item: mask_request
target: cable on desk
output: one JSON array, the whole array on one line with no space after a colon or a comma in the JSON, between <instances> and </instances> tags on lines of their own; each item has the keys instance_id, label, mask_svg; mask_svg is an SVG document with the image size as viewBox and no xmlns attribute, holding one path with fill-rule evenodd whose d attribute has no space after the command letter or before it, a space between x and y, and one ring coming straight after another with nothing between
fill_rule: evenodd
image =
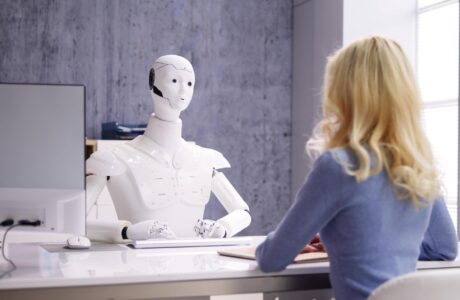
<instances>
[{"instance_id":1,"label":"cable on desk","mask_svg":"<svg viewBox=\"0 0 460 300\"><path fill-rule=\"evenodd\" d=\"M13 261L8 258L5 254L6 239L8 232L16 227L23 226L38 226L42 223L41 222L40 220L34 221L25 220L21 220L16 224L14 224L14 222L11 218L0 223L0 225L9 227L6 230L3 235L1 246L1 253L4 260L8 262L11 266L11 268L0 274L0 279L4 278L6 276L12 272L16 269L16 266Z\"/></svg>"},{"instance_id":2,"label":"cable on desk","mask_svg":"<svg viewBox=\"0 0 460 300\"><path fill-rule=\"evenodd\" d=\"M16 269L16 266L13 261L6 257L5 253L6 239L7 235L9 231L16 227L22 226L24 225L19 224L15 224L9 226L4 233L1 246L1 253L4 260L8 262L11 266L12 267L8 270L7 270L0 275L0 279L4 278L4 277L12 272Z\"/></svg>"}]
</instances>

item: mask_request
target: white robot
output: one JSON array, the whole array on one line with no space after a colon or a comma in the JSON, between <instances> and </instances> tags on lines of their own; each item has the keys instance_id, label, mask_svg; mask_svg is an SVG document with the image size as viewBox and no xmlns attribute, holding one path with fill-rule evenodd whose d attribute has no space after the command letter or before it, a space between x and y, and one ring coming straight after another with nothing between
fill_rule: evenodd
<instances>
[{"instance_id":1,"label":"white robot","mask_svg":"<svg viewBox=\"0 0 460 300\"><path fill-rule=\"evenodd\" d=\"M220 169L231 167L222 154L214 150L201 147L186 141L181 137L182 125L180 115L190 104L193 94L195 82L195 76L193 68L189 61L182 57L174 55L166 55L157 59L150 71L149 84L155 110L151 116L144 134L110 151L95 151L87 161L87 172L94 174L87 177L87 197L91 207L106 184L112 198L119 219L118 223L95 221L88 222L88 235L92 240L120 241L124 239L187 238L193 237L214 238L231 237L250 225L251 219L248 206ZM216 221L203 219L204 209L209 200L211 190L227 211L227 215Z\"/></svg>"}]
</instances>

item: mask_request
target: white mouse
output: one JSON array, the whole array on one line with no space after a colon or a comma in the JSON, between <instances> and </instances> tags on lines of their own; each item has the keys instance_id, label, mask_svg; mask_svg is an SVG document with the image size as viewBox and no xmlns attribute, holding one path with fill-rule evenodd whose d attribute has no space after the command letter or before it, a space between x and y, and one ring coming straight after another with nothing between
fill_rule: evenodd
<instances>
[{"instance_id":1,"label":"white mouse","mask_svg":"<svg viewBox=\"0 0 460 300\"><path fill-rule=\"evenodd\" d=\"M68 238L66 242L66 247L70 249L86 249L90 248L91 244L90 240L87 237L83 236L73 236L69 238Z\"/></svg>"}]
</instances>

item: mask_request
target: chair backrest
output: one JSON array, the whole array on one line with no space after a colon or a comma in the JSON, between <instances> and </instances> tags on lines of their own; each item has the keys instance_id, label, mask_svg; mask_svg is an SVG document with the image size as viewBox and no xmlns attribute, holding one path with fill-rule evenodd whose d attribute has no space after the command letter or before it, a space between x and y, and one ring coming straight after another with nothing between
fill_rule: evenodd
<instances>
[{"instance_id":1,"label":"chair backrest","mask_svg":"<svg viewBox=\"0 0 460 300\"><path fill-rule=\"evenodd\" d=\"M374 290L367 300L405 300L409 299L426 300L430 299L443 300L460 299L460 269L448 269L426 270L403 275L392 279L386 282Z\"/></svg>"}]
</instances>

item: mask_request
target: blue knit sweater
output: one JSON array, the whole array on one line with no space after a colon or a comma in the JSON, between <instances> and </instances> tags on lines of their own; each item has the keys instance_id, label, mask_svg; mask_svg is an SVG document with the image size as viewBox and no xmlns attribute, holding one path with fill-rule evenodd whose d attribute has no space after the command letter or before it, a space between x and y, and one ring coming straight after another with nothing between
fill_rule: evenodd
<instances>
[{"instance_id":1,"label":"blue knit sweater","mask_svg":"<svg viewBox=\"0 0 460 300\"><path fill-rule=\"evenodd\" d=\"M393 277L416 270L417 259L428 260L454 260L457 255L457 236L443 199L437 199L434 204L417 210L409 200L398 200L394 189L384 171L360 183L356 182L355 178L346 174L336 159L347 162L353 165L356 161L349 152L342 150L332 152L325 152L317 159L305 183L298 193L294 203L276 229L268 235L265 241L257 248L256 257L261 270L265 272L274 272L283 270L312 238L318 231L330 257L330 279L337 300L364 299L378 286Z\"/></svg>"}]
</instances>

